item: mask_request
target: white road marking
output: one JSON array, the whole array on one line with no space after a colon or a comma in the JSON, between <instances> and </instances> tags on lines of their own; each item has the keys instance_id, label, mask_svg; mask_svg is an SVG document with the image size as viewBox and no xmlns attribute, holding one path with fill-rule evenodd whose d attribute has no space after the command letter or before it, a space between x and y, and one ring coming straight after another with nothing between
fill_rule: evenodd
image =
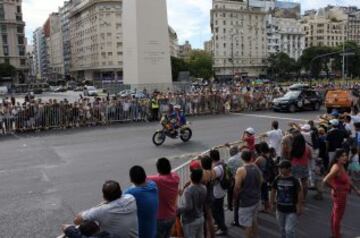
<instances>
[{"instance_id":1,"label":"white road marking","mask_svg":"<svg viewBox=\"0 0 360 238\"><path fill-rule=\"evenodd\" d=\"M258 118L273 119L282 120L293 121L306 122L310 120L308 119L291 118L287 117L279 117L267 115L255 114L238 113L236 114L239 115L240 115L248 117L254 117Z\"/></svg>"}]
</instances>

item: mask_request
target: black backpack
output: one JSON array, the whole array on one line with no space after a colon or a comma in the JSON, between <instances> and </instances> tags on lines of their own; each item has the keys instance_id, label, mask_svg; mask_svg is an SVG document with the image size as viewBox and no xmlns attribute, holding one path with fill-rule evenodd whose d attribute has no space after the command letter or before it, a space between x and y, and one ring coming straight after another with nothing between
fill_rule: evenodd
<instances>
[{"instance_id":1,"label":"black backpack","mask_svg":"<svg viewBox=\"0 0 360 238\"><path fill-rule=\"evenodd\" d=\"M230 178L227 165L225 164L220 165L222 166L223 170L223 176L220 180L220 182L219 180L221 186L224 190L228 190L230 188L231 184Z\"/></svg>"}]
</instances>

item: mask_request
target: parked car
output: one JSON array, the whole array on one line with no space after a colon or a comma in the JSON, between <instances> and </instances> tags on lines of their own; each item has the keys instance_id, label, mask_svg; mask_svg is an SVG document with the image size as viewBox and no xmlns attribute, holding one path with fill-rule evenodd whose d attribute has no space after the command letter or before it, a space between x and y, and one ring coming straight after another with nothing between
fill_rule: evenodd
<instances>
[{"instance_id":1,"label":"parked car","mask_svg":"<svg viewBox=\"0 0 360 238\"><path fill-rule=\"evenodd\" d=\"M322 99L319 93L312 90L289 90L285 95L279 98L274 99L273 102L273 110L276 111L287 111L292 112L306 110L313 110L317 111L320 110L322 103Z\"/></svg>"},{"instance_id":2,"label":"parked car","mask_svg":"<svg viewBox=\"0 0 360 238\"><path fill-rule=\"evenodd\" d=\"M51 87L53 92L66 92L67 91L66 87L62 86L54 86L56 87Z\"/></svg>"},{"instance_id":3,"label":"parked car","mask_svg":"<svg viewBox=\"0 0 360 238\"><path fill-rule=\"evenodd\" d=\"M98 95L97 90L94 86L85 86L84 89L84 96L96 96Z\"/></svg>"},{"instance_id":4,"label":"parked car","mask_svg":"<svg viewBox=\"0 0 360 238\"><path fill-rule=\"evenodd\" d=\"M351 108L354 104L355 99L357 101L358 99L353 95L352 91L348 90L330 90L326 93L325 100L325 104L328 113L331 113L333 109L335 109L339 111L342 111L351 112Z\"/></svg>"}]
</instances>

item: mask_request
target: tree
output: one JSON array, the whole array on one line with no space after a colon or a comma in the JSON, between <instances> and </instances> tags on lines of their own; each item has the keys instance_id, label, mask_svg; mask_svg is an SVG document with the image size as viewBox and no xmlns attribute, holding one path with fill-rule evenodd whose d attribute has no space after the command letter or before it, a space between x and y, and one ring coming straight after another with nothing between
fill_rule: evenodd
<instances>
[{"instance_id":1,"label":"tree","mask_svg":"<svg viewBox=\"0 0 360 238\"><path fill-rule=\"evenodd\" d=\"M177 81L179 73L179 72L184 71L189 71L189 67L187 63L182 59L178 58L172 56L171 59L172 73L173 81Z\"/></svg>"},{"instance_id":2,"label":"tree","mask_svg":"<svg viewBox=\"0 0 360 238\"><path fill-rule=\"evenodd\" d=\"M203 50L193 50L190 54L189 58L187 61L191 75L198 78L209 79L213 76L213 72L212 65L213 60L211 54Z\"/></svg>"},{"instance_id":3,"label":"tree","mask_svg":"<svg viewBox=\"0 0 360 238\"><path fill-rule=\"evenodd\" d=\"M354 54L355 55L347 56L345 58L345 72L347 72L347 75L350 76L355 77L359 77L360 75L360 69L359 64L360 66L360 47L356 42L352 42L350 41L345 43L345 52L349 52ZM333 70L340 71L342 71L343 58L340 54L335 57L335 60L333 66ZM343 45L341 45L336 48L337 51L342 51L343 49Z\"/></svg>"},{"instance_id":4,"label":"tree","mask_svg":"<svg viewBox=\"0 0 360 238\"><path fill-rule=\"evenodd\" d=\"M269 56L268 61L269 65L268 72L272 77L274 79L287 79L291 73L296 71L296 61L288 56L286 53L280 52L281 53L272 54Z\"/></svg>"},{"instance_id":5,"label":"tree","mask_svg":"<svg viewBox=\"0 0 360 238\"><path fill-rule=\"evenodd\" d=\"M315 47L311 47L304 50L302 55L299 60L301 67L307 71L310 71L312 76L316 78L319 76L321 71L329 72L328 64L331 57L327 57L321 58L314 60L313 59L318 56L329 53L336 52L336 49L331 47L323 46L317 46Z\"/></svg>"},{"instance_id":6,"label":"tree","mask_svg":"<svg viewBox=\"0 0 360 238\"><path fill-rule=\"evenodd\" d=\"M6 63L2 63L1 65L0 63L0 77L11 77L15 76L16 72L16 68L10 64Z\"/></svg>"}]
</instances>

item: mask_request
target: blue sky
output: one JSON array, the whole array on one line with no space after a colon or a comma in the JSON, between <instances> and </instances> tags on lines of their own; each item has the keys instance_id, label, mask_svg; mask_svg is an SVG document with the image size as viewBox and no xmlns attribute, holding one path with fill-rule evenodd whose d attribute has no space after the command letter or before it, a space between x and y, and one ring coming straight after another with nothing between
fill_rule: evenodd
<instances>
[{"instance_id":1,"label":"blue sky","mask_svg":"<svg viewBox=\"0 0 360 238\"><path fill-rule=\"evenodd\" d=\"M203 42L210 39L210 11L212 3L212 0L167 0L169 24L174 28L178 35L179 39L179 43L183 43L185 40L189 40L193 47L198 48L203 48ZM24 19L26 23L26 34L29 42L32 43L32 33L37 27L42 26L50 13L58 10L58 7L62 5L63 0L23 0L23 5ZM302 6L302 10L307 10L309 9L323 7L329 4L335 5L352 6L356 6L360 7L360 0L294 0L292 1L300 2Z\"/></svg>"}]
</instances>

